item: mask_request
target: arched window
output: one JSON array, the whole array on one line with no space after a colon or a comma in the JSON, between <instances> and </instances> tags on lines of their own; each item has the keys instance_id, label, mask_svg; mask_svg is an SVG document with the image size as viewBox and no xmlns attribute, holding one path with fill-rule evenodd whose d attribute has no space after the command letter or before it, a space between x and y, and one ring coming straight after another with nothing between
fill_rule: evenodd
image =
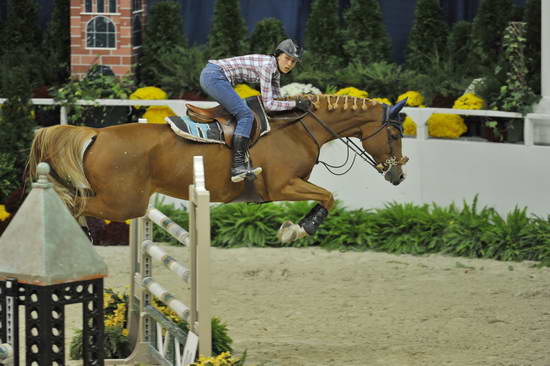
<instances>
[{"instance_id":1,"label":"arched window","mask_svg":"<svg viewBox=\"0 0 550 366\"><path fill-rule=\"evenodd\" d=\"M115 48L116 44L115 40L116 38L116 34L115 27L113 23L109 18L102 16L97 16L89 21L87 28L87 48Z\"/></svg>"},{"instance_id":2,"label":"arched window","mask_svg":"<svg viewBox=\"0 0 550 366\"><path fill-rule=\"evenodd\" d=\"M142 44L142 27L141 18L139 14L135 15L133 20L132 39L132 43L134 47L143 45Z\"/></svg>"}]
</instances>

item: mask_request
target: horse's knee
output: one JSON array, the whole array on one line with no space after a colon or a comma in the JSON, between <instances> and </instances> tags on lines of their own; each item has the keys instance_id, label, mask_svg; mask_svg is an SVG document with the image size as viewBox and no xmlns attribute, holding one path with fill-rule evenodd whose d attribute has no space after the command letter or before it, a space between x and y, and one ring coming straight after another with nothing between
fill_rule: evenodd
<instances>
[{"instance_id":1,"label":"horse's knee","mask_svg":"<svg viewBox=\"0 0 550 366\"><path fill-rule=\"evenodd\" d=\"M331 192L327 200L323 202L322 206L328 210L329 211L333 208L335 204L335 200L333 195Z\"/></svg>"}]
</instances>

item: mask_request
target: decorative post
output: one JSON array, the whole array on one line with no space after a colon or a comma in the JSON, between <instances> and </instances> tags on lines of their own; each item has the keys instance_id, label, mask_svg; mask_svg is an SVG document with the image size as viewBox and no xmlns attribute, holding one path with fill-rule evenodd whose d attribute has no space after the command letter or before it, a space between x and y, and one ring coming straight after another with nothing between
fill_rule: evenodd
<instances>
[{"instance_id":1,"label":"decorative post","mask_svg":"<svg viewBox=\"0 0 550 366\"><path fill-rule=\"evenodd\" d=\"M19 320L19 305L25 308L25 352L26 365L65 365L65 354L64 305L82 303L83 319L83 365L104 365L103 334L103 279L107 274L107 268L102 258L98 255L72 215L53 189L48 179L50 168L46 163L40 163L37 170L39 175L38 181L32 185L32 190L0 239L0 342L13 351L13 364L18 366L20 361Z\"/></svg>"},{"instance_id":2,"label":"decorative post","mask_svg":"<svg viewBox=\"0 0 550 366\"><path fill-rule=\"evenodd\" d=\"M543 100L541 107L545 109L540 111L542 112L550 113L550 21L549 23L550 15L550 2L541 0L541 93Z\"/></svg>"},{"instance_id":3,"label":"decorative post","mask_svg":"<svg viewBox=\"0 0 550 366\"><path fill-rule=\"evenodd\" d=\"M550 23L548 20L550 16L550 1L545 0L541 0L541 91L541 100L535 107L535 112L542 115L525 119L525 126L527 130L524 134L530 139L526 141L528 145L537 142L546 145L550 145L550 120L546 115L550 114ZM537 125L533 126L533 120L538 120ZM536 137L531 137L533 135ZM539 141L534 141L535 139Z\"/></svg>"}]
</instances>

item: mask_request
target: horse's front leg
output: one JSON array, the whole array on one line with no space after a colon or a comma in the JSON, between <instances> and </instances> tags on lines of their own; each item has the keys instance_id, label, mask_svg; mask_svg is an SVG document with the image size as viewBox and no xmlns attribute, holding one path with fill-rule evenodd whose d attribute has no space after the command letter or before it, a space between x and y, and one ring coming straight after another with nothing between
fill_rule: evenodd
<instances>
[{"instance_id":1,"label":"horse's front leg","mask_svg":"<svg viewBox=\"0 0 550 366\"><path fill-rule=\"evenodd\" d=\"M278 239L284 244L291 242L309 235L313 235L328 215L328 211L334 206L334 198L331 192L299 178L293 178L288 185L284 187L276 198L276 200L285 201L299 201L314 200L320 202L311 209L309 213L296 224L288 220L282 224L277 235Z\"/></svg>"}]
</instances>

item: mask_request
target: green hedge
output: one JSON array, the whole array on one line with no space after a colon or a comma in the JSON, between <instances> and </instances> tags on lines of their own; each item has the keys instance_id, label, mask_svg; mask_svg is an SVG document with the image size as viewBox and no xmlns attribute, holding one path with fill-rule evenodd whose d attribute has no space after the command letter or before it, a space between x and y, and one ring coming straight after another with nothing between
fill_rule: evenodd
<instances>
[{"instance_id":1,"label":"green hedge","mask_svg":"<svg viewBox=\"0 0 550 366\"><path fill-rule=\"evenodd\" d=\"M453 204L448 206L389 203L382 209L346 209L339 202L315 235L288 244L295 247L319 246L327 249L350 250L371 250L395 253L422 254L434 253L511 261L534 260L550 266L550 216L544 218L527 214L526 209L516 208L503 217L493 207L478 207L477 196L470 205L465 201L461 208ZM213 206L211 212L212 245L218 247L251 247L282 246L275 237L279 226L286 220L297 222L313 207L314 203L302 202L287 203L272 203L259 205L242 203ZM157 207L184 228L188 225L187 213L183 210L158 202ZM171 241L170 236L155 230L155 241Z\"/></svg>"}]
</instances>

